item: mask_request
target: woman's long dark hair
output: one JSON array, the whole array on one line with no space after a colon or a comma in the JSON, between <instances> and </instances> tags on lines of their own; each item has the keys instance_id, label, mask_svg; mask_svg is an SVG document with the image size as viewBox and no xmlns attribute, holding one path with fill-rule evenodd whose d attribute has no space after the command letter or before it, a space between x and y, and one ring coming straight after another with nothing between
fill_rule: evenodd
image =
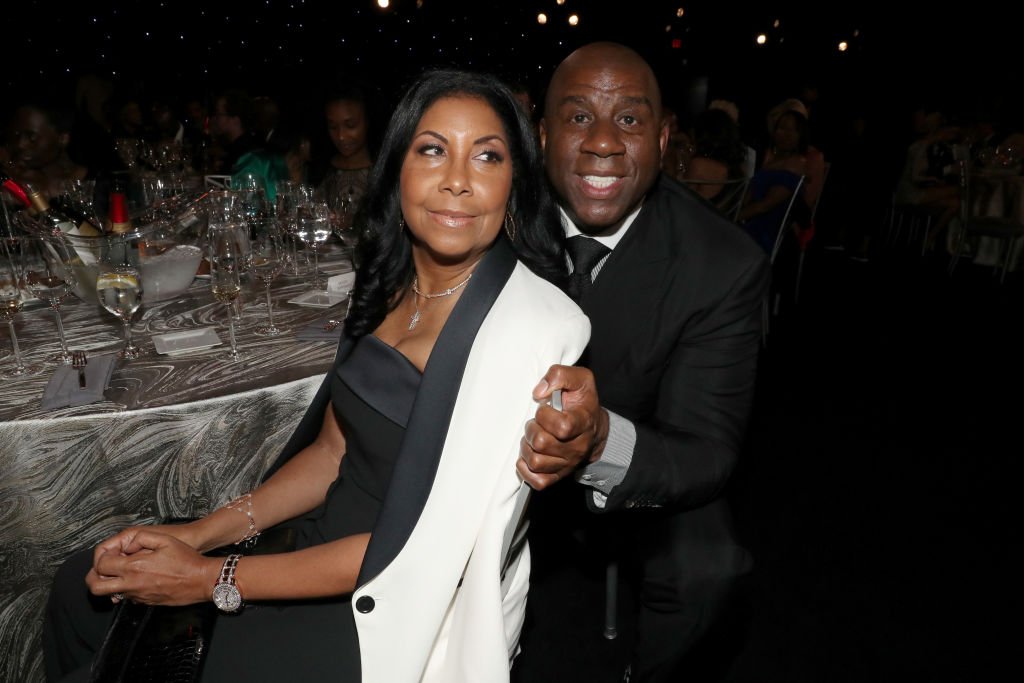
<instances>
[{"instance_id":1,"label":"woman's long dark hair","mask_svg":"<svg viewBox=\"0 0 1024 683\"><path fill-rule=\"evenodd\" d=\"M489 104L501 121L507 135L513 168L512 185L508 208L517 228L511 245L516 255L532 272L560 286L565 278L565 261L562 243L564 236L556 206L546 183L542 155L532 125L508 88L493 76L463 70L430 70L420 76L404 95L393 115L385 132L379 154L370 172L366 202L366 230L359 244L357 276L345 329L348 335L357 337L372 333L400 298L397 294L410 286L414 276L410 235L403 222L400 198L400 172L417 127L425 111L439 99L467 96L481 99ZM509 239L503 229L497 239Z\"/></svg>"}]
</instances>

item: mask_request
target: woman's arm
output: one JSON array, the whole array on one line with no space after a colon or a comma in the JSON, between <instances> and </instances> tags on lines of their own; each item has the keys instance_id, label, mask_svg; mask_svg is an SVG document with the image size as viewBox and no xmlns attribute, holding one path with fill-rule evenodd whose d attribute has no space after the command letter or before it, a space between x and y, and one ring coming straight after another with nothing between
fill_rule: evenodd
<instances>
[{"instance_id":1,"label":"woman's arm","mask_svg":"<svg viewBox=\"0 0 1024 683\"><path fill-rule=\"evenodd\" d=\"M96 547L93 567L85 580L94 594L107 596L120 591L133 599L151 604L181 605L209 599L211 589L219 574L222 558L206 557L199 553L237 541L249 532L248 515L236 509L222 508L193 523L171 527L134 527L123 531ZM252 492L253 516L259 528L266 528L310 511L323 502L328 488L336 477L345 449L345 440L335 419L332 407L328 404L317 439L293 457L265 483ZM255 558L246 559L248 580L256 594L249 598L311 597L313 589L319 597L351 591L370 535L365 534L326 544L319 549L264 557L253 567Z\"/></svg>"},{"instance_id":2,"label":"woman's arm","mask_svg":"<svg viewBox=\"0 0 1024 683\"><path fill-rule=\"evenodd\" d=\"M290 459L269 479L251 493L254 519L258 529L268 528L314 509L324 501L329 487L337 477L341 460L345 452L345 439L335 418L332 406L328 402L320 432L313 442ZM196 548L202 552L237 541L248 532L248 517L236 509L220 508L196 523L198 535Z\"/></svg>"},{"instance_id":3,"label":"woman's arm","mask_svg":"<svg viewBox=\"0 0 1024 683\"><path fill-rule=\"evenodd\" d=\"M265 529L309 511L323 502L328 488L337 476L340 463L345 451L345 439L335 419L332 407L328 403L320 432L312 443L294 456L267 481L251 493L252 513L257 529ZM128 528L100 543L95 550L94 558L109 552L126 553L137 533L144 530L170 535L200 552L204 552L239 541L249 533L249 522L245 505L235 509L219 508L201 519L187 524Z\"/></svg>"},{"instance_id":4,"label":"woman's arm","mask_svg":"<svg viewBox=\"0 0 1024 683\"><path fill-rule=\"evenodd\" d=\"M176 606L212 600L212 588L219 577L224 558L204 556L170 536L142 528L133 538L125 554L107 553L99 556L85 580L94 595L123 594L134 601L146 604ZM353 592L370 536L368 532L289 553L243 557L236 568L236 582L244 600L304 599L342 595Z\"/></svg>"}]
</instances>

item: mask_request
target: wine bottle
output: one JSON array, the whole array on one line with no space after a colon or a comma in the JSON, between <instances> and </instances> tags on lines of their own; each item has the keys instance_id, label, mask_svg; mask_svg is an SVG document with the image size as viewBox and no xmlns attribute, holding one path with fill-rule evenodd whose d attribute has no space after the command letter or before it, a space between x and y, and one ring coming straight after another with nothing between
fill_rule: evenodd
<instances>
[{"instance_id":1,"label":"wine bottle","mask_svg":"<svg viewBox=\"0 0 1024 683\"><path fill-rule=\"evenodd\" d=\"M39 190L27 182L24 187L32 209L35 213L35 219L54 233L61 233L73 235L80 235L78 225L68 217L50 206L48 201Z\"/></svg>"},{"instance_id":2,"label":"wine bottle","mask_svg":"<svg viewBox=\"0 0 1024 683\"><path fill-rule=\"evenodd\" d=\"M131 231L132 227L127 204L127 194L124 183L116 178L111 189L108 213L108 231L114 234L123 234Z\"/></svg>"},{"instance_id":3,"label":"wine bottle","mask_svg":"<svg viewBox=\"0 0 1024 683\"><path fill-rule=\"evenodd\" d=\"M31 204L24 187L7 175L2 171L0 171L0 186L15 198L21 204L23 208L28 208Z\"/></svg>"}]
</instances>

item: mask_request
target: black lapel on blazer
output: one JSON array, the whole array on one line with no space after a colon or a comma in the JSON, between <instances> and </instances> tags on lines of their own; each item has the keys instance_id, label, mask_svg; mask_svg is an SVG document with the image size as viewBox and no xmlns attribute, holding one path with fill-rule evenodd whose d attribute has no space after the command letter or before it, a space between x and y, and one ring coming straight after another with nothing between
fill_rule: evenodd
<instances>
[{"instance_id":1,"label":"black lapel on blazer","mask_svg":"<svg viewBox=\"0 0 1024 683\"><path fill-rule=\"evenodd\" d=\"M272 467L264 474L263 481L265 481L279 469L286 461L315 440L323 423L323 417L326 406L330 399L330 385L339 364L351 351L354 342L348 336L342 336L334 361L331 366L310 405Z\"/></svg>"},{"instance_id":2,"label":"black lapel on blazer","mask_svg":"<svg viewBox=\"0 0 1024 683\"><path fill-rule=\"evenodd\" d=\"M669 250L669 241L664 233L671 224L671 218L663 215L665 210L658 200L657 184L646 197L644 205L626 234L606 261L593 285L579 304L591 320L593 328L585 362L588 366L595 360L595 351L603 358L618 358L625 349L638 326L651 324L650 318L656 308L659 296L651 296L651 291L662 291L662 284L667 274L666 270L673 262ZM600 340L600 352L595 348L595 340Z\"/></svg>"},{"instance_id":3,"label":"black lapel on blazer","mask_svg":"<svg viewBox=\"0 0 1024 683\"><path fill-rule=\"evenodd\" d=\"M420 384L388 489L360 570L357 586L361 586L381 572L400 552L416 524L428 497L435 476L467 360L479 327L513 271L516 260L511 248L499 239L482 260L445 324L432 350Z\"/></svg>"}]
</instances>

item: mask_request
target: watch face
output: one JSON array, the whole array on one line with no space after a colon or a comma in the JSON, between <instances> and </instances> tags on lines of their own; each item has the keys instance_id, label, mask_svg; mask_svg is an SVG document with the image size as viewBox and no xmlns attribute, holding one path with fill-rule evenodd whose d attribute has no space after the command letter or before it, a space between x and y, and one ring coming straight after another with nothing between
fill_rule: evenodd
<instances>
[{"instance_id":1,"label":"watch face","mask_svg":"<svg viewBox=\"0 0 1024 683\"><path fill-rule=\"evenodd\" d=\"M236 586L228 583L219 583L214 587L213 594L213 601L217 608L225 612L235 612L240 609L242 602L240 592Z\"/></svg>"}]
</instances>

